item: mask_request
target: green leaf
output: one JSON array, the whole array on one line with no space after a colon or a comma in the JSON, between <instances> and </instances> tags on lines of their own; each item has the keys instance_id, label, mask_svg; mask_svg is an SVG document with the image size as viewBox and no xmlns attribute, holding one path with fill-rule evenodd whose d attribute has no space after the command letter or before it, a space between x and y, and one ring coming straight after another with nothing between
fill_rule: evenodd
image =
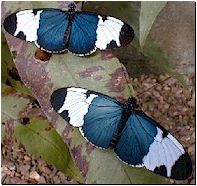
<instances>
[{"instance_id":1,"label":"green leaf","mask_svg":"<svg viewBox=\"0 0 197 186\"><path fill-rule=\"evenodd\" d=\"M17 120L19 117L19 112L23 110L27 105L29 103L29 99L24 99L26 98L10 95L6 95L8 96L2 96L1 102L2 108L2 114L3 114L10 117L11 118L15 120Z\"/></svg>"},{"instance_id":2,"label":"green leaf","mask_svg":"<svg viewBox=\"0 0 197 186\"><path fill-rule=\"evenodd\" d=\"M18 125L15 129L15 133L16 137L25 147L28 152L39 158L39 157L43 159L50 164L52 164L55 166L64 173L73 177L78 181L82 183L83 179L80 174L77 170L77 168L73 162L67 147L58 134L47 121L40 118L35 118L37 119L32 119L32 121L27 125Z\"/></svg>"},{"instance_id":3,"label":"green leaf","mask_svg":"<svg viewBox=\"0 0 197 186\"><path fill-rule=\"evenodd\" d=\"M139 31L140 35L139 40L141 48L143 48L146 41L146 39L156 18L157 16L160 12L165 6L167 2L165 1L159 1L161 2L153 1L142 1L141 3L141 7L139 21L140 29Z\"/></svg>"},{"instance_id":4,"label":"green leaf","mask_svg":"<svg viewBox=\"0 0 197 186\"><path fill-rule=\"evenodd\" d=\"M22 94L17 92L12 88L3 84L2 89L3 93L1 101L2 105L2 120L3 124L2 127L3 131L3 136L2 140L6 143L10 144L12 142L13 143L15 137L25 146L27 151L36 157L40 157L49 163L55 166L60 170L66 174L72 176L73 178L81 183L84 181L78 169L74 163L67 147L58 134L42 114L41 110L35 109L31 111L31 107L28 106L31 100L29 96ZM19 123L20 119L25 113L31 113L28 115L24 115L31 119L29 125L22 125ZM36 115L38 112L38 116Z\"/></svg>"},{"instance_id":5,"label":"green leaf","mask_svg":"<svg viewBox=\"0 0 197 186\"><path fill-rule=\"evenodd\" d=\"M1 120L2 138L2 142L5 144L10 145L14 145L15 141L14 138L15 140L14 134L13 136L15 125L16 127L16 121L20 116L20 111L24 110L27 105L29 102L29 98L28 98L23 95L21 95L17 94L15 89L2 83L2 87L1 92L2 90L1 105Z\"/></svg>"},{"instance_id":6,"label":"green leaf","mask_svg":"<svg viewBox=\"0 0 197 186\"><path fill-rule=\"evenodd\" d=\"M29 89L19 80L15 80L9 73L11 70L16 68L12 58L12 56L8 47L7 42L3 33L1 35L2 41L1 39L2 49L3 53L1 61L2 66L1 67L1 75L2 79L0 80L5 84L8 80L11 85L11 86L15 88L18 92L26 94L30 96L32 96L30 89Z\"/></svg>"}]
</instances>

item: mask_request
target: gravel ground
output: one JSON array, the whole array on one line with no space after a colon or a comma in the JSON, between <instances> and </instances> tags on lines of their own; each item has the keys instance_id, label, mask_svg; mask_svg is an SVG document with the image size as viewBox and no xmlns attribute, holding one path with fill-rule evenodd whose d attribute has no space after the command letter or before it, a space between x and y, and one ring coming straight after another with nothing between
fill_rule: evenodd
<instances>
[{"instance_id":1,"label":"gravel ground","mask_svg":"<svg viewBox=\"0 0 197 186\"><path fill-rule=\"evenodd\" d=\"M2 145L2 161L1 176L2 184L29 184L27 183L36 184L77 184L77 182L63 173L59 171L53 166L49 165L44 161L40 159L36 159L25 151L25 150L22 146L20 149L16 149L12 147Z\"/></svg>"},{"instance_id":2,"label":"gravel ground","mask_svg":"<svg viewBox=\"0 0 197 186\"><path fill-rule=\"evenodd\" d=\"M168 76L153 77L155 76L141 76L137 79L133 79L132 82L140 108L168 130L181 142L192 158L193 166L193 175L188 180L178 181L171 180L171 183L178 184L195 184L195 91L194 85L195 83L195 76L186 77L186 79L191 86L187 88L183 88L178 81L172 78L165 81L163 81ZM75 180L66 176L54 167L46 163L40 159L36 159L26 152L24 148L16 149L9 146L2 145L2 161L1 174L2 184L25 184L29 183L52 184L78 184Z\"/></svg>"}]
</instances>

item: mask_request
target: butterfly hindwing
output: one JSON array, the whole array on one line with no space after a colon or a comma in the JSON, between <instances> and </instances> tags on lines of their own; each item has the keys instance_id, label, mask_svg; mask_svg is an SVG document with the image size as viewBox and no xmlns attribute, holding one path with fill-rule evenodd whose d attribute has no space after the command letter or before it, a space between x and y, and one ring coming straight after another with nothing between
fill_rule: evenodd
<instances>
[{"instance_id":1,"label":"butterfly hindwing","mask_svg":"<svg viewBox=\"0 0 197 186\"><path fill-rule=\"evenodd\" d=\"M80 130L83 136L90 142L96 146L104 148L108 148L110 144L112 137L121 117L122 111L122 107L120 103L114 99L108 96L92 91L80 88L71 87L69 88L64 88L54 91L51 97L51 103L54 109L68 122L72 125L76 127L81 127Z\"/></svg>"},{"instance_id":2,"label":"butterfly hindwing","mask_svg":"<svg viewBox=\"0 0 197 186\"><path fill-rule=\"evenodd\" d=\"M163 176L168 177L174 179L185 179L191 175L191 160L189 156L185 151L181 144L166 130L157 123L152 119L146 115L141 111L133 111L127 122L125 127L121 134L121 137L115 149L116 153L120 159L130 165L135 166L143 166L152 171Z\"/></svg>"},{"instance_id":3,"label":"butterfly hindwing","mask_svg":"<svg viewBox=\"0 0 197 186\"><path fill-rule=\"evenodd\" d=\"M120 47L126 45L132 41L134 36L134 32L132 28L128 25L122 21L116 18L108 16L100 15L95 13L83 11L76 11L73 9L69 9L68 11L64 11L59 9L47 8L42 9L24 10L14 13L5 18L4 23L4 27L7 32L14 36L27 41L34 42L41 49L50 53L57 53L62 52L68 49L68 50L77 55L82 56L90 55L92 53L98 48L98 49L102 50Z\"/></svg>"},{"instance_id":4,"label":"butterfly hindwing","mask_svg":"<svg viewBox=\"0 0 197 186\"><path fill-rule=\"evenodd\" d=\"M72 21L72 26L68 48L71 52L77 55L88 55L92 53L96 50L96 48L95 44L97 35L96 33L98 21L98 16L92 13L88 12L76 12L75 15L73 23Z\"/></svg>"}]
</instances>

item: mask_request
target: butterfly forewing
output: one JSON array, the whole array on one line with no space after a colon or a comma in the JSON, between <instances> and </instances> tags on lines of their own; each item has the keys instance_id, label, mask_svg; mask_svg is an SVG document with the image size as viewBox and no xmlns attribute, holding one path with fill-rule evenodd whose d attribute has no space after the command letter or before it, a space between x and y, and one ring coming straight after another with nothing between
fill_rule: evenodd
<instances>
[{"instance_id":1,"label":"butterfly forewing","mask_svg":"<svg viewBox=\"0 0 197 186\"><path fill-rule=\"evenodd\" d=\"M64 42L64 34L68 25L68 14L65 12L58 9L36 9L32 10L28 10L20 11L16 13L12 14L5 19L4 23L4 27L7 32L19 38L30 42L34 41L37 46L42 49L48 52L56 52L65 50L66 46Z\"/></svg>"},{"instance_id":2,"label":"butterfly forewing","mask_svg":"<svg viewBox=\"0 0 197 186\"><path fill-rule=\"evenodd\" d=\"M42 10L24 10L12 14L5 18L4 22L3 24L6 31L10 34L21 39L28 41L35 41L39 38L38 37L37 31L39 27L40 14L44 11Z\"/></svg>"},{"instance_id":3,"label":"butterfly forewing","mask_svg":"<svg viewBox=\"0 0 197 186\"><path fill-rule=\"evenodd\" d=\"M104 148L108 148L110 144L113 135L115 131L120 120L122 111L123 111L122 106L119 102L112 98L108 96L91 91L86 90L86 89L70 87L71 88L64 88L54 91L51 97L51 102L54 109L68 122L72 125L77 127L81 127L81 131L83 136L90 142L96 146Z\"/></svg>"}]
</instances>

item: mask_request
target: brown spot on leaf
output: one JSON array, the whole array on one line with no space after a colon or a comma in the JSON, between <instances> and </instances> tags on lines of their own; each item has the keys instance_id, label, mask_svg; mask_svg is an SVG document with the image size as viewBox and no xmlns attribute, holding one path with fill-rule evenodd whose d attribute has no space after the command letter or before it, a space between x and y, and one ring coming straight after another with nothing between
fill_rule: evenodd
<instances>
[{"instance_id":1,"label":"brown spot on leaf","mask_svg":"<svg viewBox=\"0 0 197 186\"><path fill-rule=\"evenodd\" d=\"M16 59L17 53L17 51L12 51L13 60L14 59Z\"/></svg>"},{"instance_id":2,"label":"brown spot on leaf","mask_svg":"<svg viewBox=\"0 0 197 186\"><path fill-rule=\"evenodd\" d=\"M9 76L11 76L14 80L19 81L21 80L20 75L19 77L18 71L14 66L13 68L9 70Z\"/></svg>"},{"instance_id":3,"label":"brown spot on leaf","mask_svg":"<svg viewBox=\"0 0 197 186\"><path fill-rule=\"evenodd\" d=\"M101 76L97 75L99 76L94 76L93 79L97 81L101 80L102 78L102 76Z\"/></svg>"},{"instance_id":4,"label":"brown spot on leaf","mask_svg":"<svg viewBox=\"0 0 197 186\"><path fill-rule=\"evenodd\" d=\"M69 125L65 124L65 127L61 135L61 136L66 143L67 144L70 146L72 138L72 133L73 127L72 126L68 124Z\"/></svg>"},{"instance_id":5,"label":"brown spot on leaf","mask_svg":"<svg viewBox=\"0 0 197 186\"><path fill-rule=\"evenodd\" d=\"M22 117L24 118L20 118L19 120L21 124L25 125L29 123L30 119L27 117Z\"/></svg>"},{"instance_id":6,"label":"brown spot on leaf","mask_svg":"<svg viewBox=\"0 0 197 186\"><path fill-rule=\"evenodd\" d=\"M110 74L111 78L108 83L106 83L105 87L109 89L112 92L122 92L124 90L124 86L126 82L125 76L124 72L122 68L118 68L114 73Z\"/></svg>"},{"instance_id":7,"label":"brown spot on leaf","mask_svg":"<svg viewBox=\"0 0 197 186\"><path fill-rule=\"evenodd\" d=\"M10 81L9 80L8 78L5 83L7 85L11 87L13 87Z\"/></svg>"},{"instance_id":8,"label":"brown spot on leaf","mask_svg":"<svg viewBox=\"0 0 197 186\"><path fill-rule=\"evenodd\" d=\"M2 95L8 95L15 96L21 98L30 99L31 97L29 95L18 92L17 91L16 89L11 87L6 87L8 88L4 89L4 92L3 90Z\"/></svg>"},{"instance_id":9,"label":"brown spot on leaf","mask_svg":"<svg viewBox=\"0 0 197 186\"><path fill-rule=\"evenodd\" d=\"M34 99L33 99L31 104L32 106L32 108L41 108L40 104L39 104L38 100Z\"/></svg>"},{"instance_id":10,"label":"brown spot on leaf","mask_svg":"<svg viewBox=\"0 0 197 186\"><path fill-rule=\"evenodd\" d=\"M18 105L13 105L13 108L16 108L17 106Z\"/></svg>"},{"instance_id":11,"label":"brown spot on leaf","mask_svg":"<svg viewBox=\"0 0 197 186\"><path fill-rule=\"evenodd\" d=\"M47 119L46 118L46 117L42 110L40 110L42 109L38 107L36 108L32 107L32 102L30 101L26 107L19 113L19 115L21 119L25 118L29 118L30 121L32 118L37 118L43 120ZM23 123L22 121L21 123Z\"/></svg>"},{"instance_id":12,"label":"brown spot on leaf","mask_svg":"<svg viewBox=\"0 0 197 186\"><path fill-rule=\"evenodd\" d=\"M101 51L101 59L103 60L107 60L115 57L112 51L113 50L104 50L106 51Z\"/></svg>"},{"instance_id":13,"label":"brown spot on leaf","mask_svg":"<svg viewBox=\"0 0 197 186\"><path fill-rule=\"evenodd\" d=\"M97 72L101 70L103 70L105 69L101 66L92 66L94 67L86 68L86 70L84 71L79 72L79 76L83 78L90 77L96 73Z\"/></svg>"},{"instance_id":14,"label":"brown spot on leaf","mask_svg":"<svg viewBox=\"0 0 197 186\"><path fill-rule=\"evenodd\" d=\"M15 126L14 119L10 118L9 118L6 123L5 126L5 136L3 142L3 144L8 145L12 145L14 141L14 130Z\"/></svg>"},{"instance_id":15,"label":"brown spot on leaf","mask_svg":"<svg viewBox=\"0 0 197 186\"><path fill-rule=\"evenodd\" d=\"M48 131L49 131L54 128L51 126L48 127L43 130Z\"/></svg>"},{"instance_id":16,"label":"brown spot on leaf","mask_svg":"<svg viewBox=\"0 0 197 186\"><path fill-rule=\"evenodd\" d=\"M91 144L89 143L88 142L86 150L87 154L90 154L95 148L96 147Z\"/></svg>"},{"instance_id":17,"label":"brown spot on leaf","mask_svg":"<svg viewBox=\"0 0 197 186\"><path fill-rule=\"evenodd\" d=\"M82 155L82 144L78 145L78 146L71 149L73 155L75 159L75 161L77 165L81 171L83 176L86 176L88 171L88 163L86 159L86 156L84 155Z\"/></svg>"},{"instance_id":18,"label":"brown spot on leaf","mask_svg":"<svg viewBox=\"0 0 197 186\"><path fill-rule=\"evenodd\" d=\"M38 59L42 61L47 61L51 58L52 54L42 50L38 48L35 53L35 58Z\"/></svg>"}]
</instances>

